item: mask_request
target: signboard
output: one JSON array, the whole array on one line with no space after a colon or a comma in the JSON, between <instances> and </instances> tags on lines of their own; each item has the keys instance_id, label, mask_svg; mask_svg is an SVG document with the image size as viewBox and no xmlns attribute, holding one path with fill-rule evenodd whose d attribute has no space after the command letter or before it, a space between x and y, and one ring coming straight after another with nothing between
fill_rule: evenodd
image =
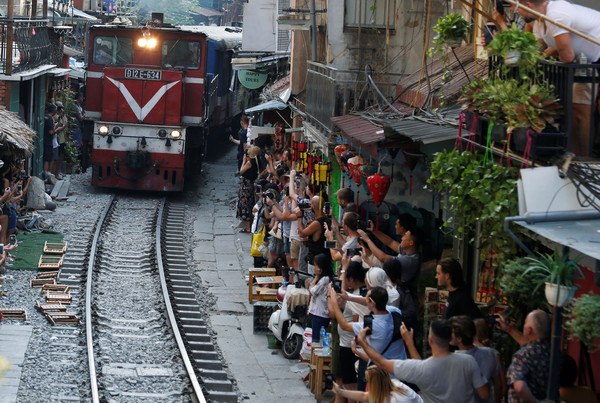
<instances>
[{"instance_id":1,"label":"signboard","mask_svg":"<svg viewBox=\"0 0 600 403\"><path fill-rule=\"evenodd\" d=\"M269 74L255 72L250 70L238 70L238 78L241 84L245 87L249 89L257 89L261 87L265 84Z\"/></svg>"}]
</instances>

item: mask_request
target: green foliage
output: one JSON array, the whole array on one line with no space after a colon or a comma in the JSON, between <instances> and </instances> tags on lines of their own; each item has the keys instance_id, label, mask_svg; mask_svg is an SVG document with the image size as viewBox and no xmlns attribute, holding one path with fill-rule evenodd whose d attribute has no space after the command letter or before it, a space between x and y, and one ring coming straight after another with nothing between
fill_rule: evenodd
<instances>
[{"instance_id":1,"label":"green foliage","mask_svg":"<svg viewBox=\"0 0 600 403\"><path fill-rule=\"evenodd\" d=\"M526 315L534 309L546 309L546 301L544 289L539 287L547 279L547 275L543 272L526 270L529 264L528 258L521 257L507 261L500 267L499 285L498 287L509 303L509 307L506 312L506 316L515 320L516 327L520 327L523 325Z\"/></svg>"},{"instance_id":2,"label":"green foliage","mask_svg":"<svg viewBox=\"0 0 600 403\"><path fill-rule=\"evenodd\" d=\"M467 22L462 15L454 13L439 18L437 23L433 29L436 33L436 35L433 40L434 47L429 50L430 56L434 53L447 52L448 43L460 39L468 40L468 36L472 28L471 23Z\"/></svg>"},{"instance_id":3,"label":"green foliage","mask_svg":"<svg viewBox=\"0 0 600 403\"><path fill-rule=\"evenodd\" d=\"M79 163L78 157L79 151L75 146L71 136L71 132L74 122L71 116L73 116L75 112L75 92L70 89L62 91L57 98L63 103L65 114L67 118L67 125L64 131L66 141L65 144L65 160L70 163L77 164Z\"/></svg>"},{"instance_id":4,"label":"green foliage","mask_svg":"<svg viewBox=\"0 0 600 403\"><path fill-rule=\"evenodd\" d=\"M463 109L472 112L477 112L495 122L506 122L509 132L517 128L530 128L539 133L548 125L553 126L558 129L557 117L563 113L562 107L553 93L551 88L547 88L542 85L525 82L520 84L516 79L505 79L496 78L485 80L479 79L473 81L464 87L459 100Z\"/></svg>"},{"instance_id":5,"label":"green foliage","mask_svg":"<svg viewBox=\"0 0 600 403\"><path fill-rule=\"evenodd\" d=\"M569 259L568 255L562 255L556 251L551 254L542 254L539 258L529 257L525 258L526 261L529 267L525 272L534 272L546 276L545 281L558 285L562 285L568 287L574 287L573 281L577 279L583 279L584 277L582 271L575 262Z\"/></svg>"},{"instance_id":6,"label":"green foliage","mask_svg":"<svg viewBox=\"0 0 600 403\"><path fill-rule=\"evenodd\" d=\"M481 227L481 242L479 246L482 255L487 257L489 252L494 251L495 262L502 262L506 256L512 256L515 252L515 245L503 228L505 217L517 215L518 205L516 181L518 177L518 169L501 166L489 162L484 164L481 157L470 152L454 150L437 153L431 165L431 175L428 181L435 191L447 195L447 199L442 201L443 207L453 213L453 217L444 223L445 227L453 229L453 235L461 239L474 233L479 223ZM475 239L466 239L473 244Z\"/></svg>"},{"instance_id":7,"label":"green foliage","mask_svg":"<svg viewBox=\"0 0 600 403\"><path fill-rule=\"evenodd\" d=\"M521 58L518 63L519 71L523 74L528 71L532 71L538 61L544 57L541 51L541 46L534 34L530 32L520 29L513 23L510 29L501 32L495 35L494 39L489 43L489 53L497 55L505 58L510 50L521 52Z\"/></svg>"},{"instance_id":8,"label":"green foliage","mask_svg":"<svg viewBox=\"0 0 600 403\"><path fill-rule=\"evenodd\" d=\"M567 310L565 328L569 334L569 339L573 340L577 339L586 345L592 354L600 350L600 345L599 341L600 333L600 296L590 292L572 300Z\"/></svg>"}]
</instances>

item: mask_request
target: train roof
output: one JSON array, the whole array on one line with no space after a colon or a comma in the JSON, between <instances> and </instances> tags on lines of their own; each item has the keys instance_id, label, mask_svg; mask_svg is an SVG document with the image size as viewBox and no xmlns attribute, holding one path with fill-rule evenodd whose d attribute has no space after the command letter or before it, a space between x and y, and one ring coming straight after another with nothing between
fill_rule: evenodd
<instances>
[{"instance_id":1,"label":"train roof","mask_svg":"<svg viewBox=\"0 0 600 403\"><path fill-rule=\"evenodd\" d=\"M158 28L154 27L150 27L151 30L174 31L197 33L204 34L208 39L217 43L219 49L233 49L241 46L242 40L242 29L237 27L223 26L189 26L165 26ZM95 25L90 28L93 30L100 30L105 29L109 30L113 29L126 30L140 30L142 26L129 26L114 24L104 24L102 25Z\"/></svg>"}]
</instances>

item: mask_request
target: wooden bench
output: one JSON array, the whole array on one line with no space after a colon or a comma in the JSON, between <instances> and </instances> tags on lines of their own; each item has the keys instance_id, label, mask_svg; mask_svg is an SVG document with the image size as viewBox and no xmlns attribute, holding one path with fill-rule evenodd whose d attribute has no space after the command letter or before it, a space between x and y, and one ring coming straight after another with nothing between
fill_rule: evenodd
<instances>
[{"instance_id":1,"label":"wooden bench","mask_svg":"<svg viewBox=\"0 0 600 403\"><path fill-rule=\"evenodd\" d=\"M255 279L262 277L268 277L276 275L276 270L273 268L249 268L249 303L253 303L254 300L264 300L258 298L258 294L256 288L254 284Z\"/></svg>"}]
</instances>

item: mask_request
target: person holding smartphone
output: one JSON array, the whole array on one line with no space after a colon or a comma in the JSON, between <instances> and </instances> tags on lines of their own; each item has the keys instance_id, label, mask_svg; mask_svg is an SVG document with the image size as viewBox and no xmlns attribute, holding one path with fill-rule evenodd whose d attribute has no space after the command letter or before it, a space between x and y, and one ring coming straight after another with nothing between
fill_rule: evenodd
<instances>
[{"instance_id":1,"label":"person holding smartphone","mask_svg":"<svg viewBox=\"0 0 600 403\"><path fill-rule=\"evenodd\" d=\"M394 321L391 312L402 313L398 308L387 305L388 297L387 291L382 287L374 287L369 290L366 295L366 300L367 306L372 313L372 320L365 316L362 322L348 322L344 316L338 304L336 291L330 286L329 293L329 299L331 305L331 309L335 312L335 316L341 329L353 332L356 337L363 328L370 328L370 343L377 352L388 359L398 359L403 360L407 358L406 350L402 339L393 340L394 328ZM366 354L359 353L359 357L362 361L359 364L357 389L364 391L366 388L366 381L365 377L366 363L370 360Z\"/></svg>"},{"instance_id":2,"label":"person holding smartphone","mask_svg":"<svg viewBox=\"0 0 600 403\"><path fill-rule=\"evenodd\" d=\"M337 261L342 261L342 255L348 250L359 248L358 241L360 237L359 233L357 232L358 228L358 223L359 217L357 213L353 212L345 212L342 218L342 226L346 234L345 241L341 248L341 251L336 248L330 248L332 260ZM334 233L326 223L325 225L325 237L330 242L334 241Z\"/></svg>"}]
</instances>

